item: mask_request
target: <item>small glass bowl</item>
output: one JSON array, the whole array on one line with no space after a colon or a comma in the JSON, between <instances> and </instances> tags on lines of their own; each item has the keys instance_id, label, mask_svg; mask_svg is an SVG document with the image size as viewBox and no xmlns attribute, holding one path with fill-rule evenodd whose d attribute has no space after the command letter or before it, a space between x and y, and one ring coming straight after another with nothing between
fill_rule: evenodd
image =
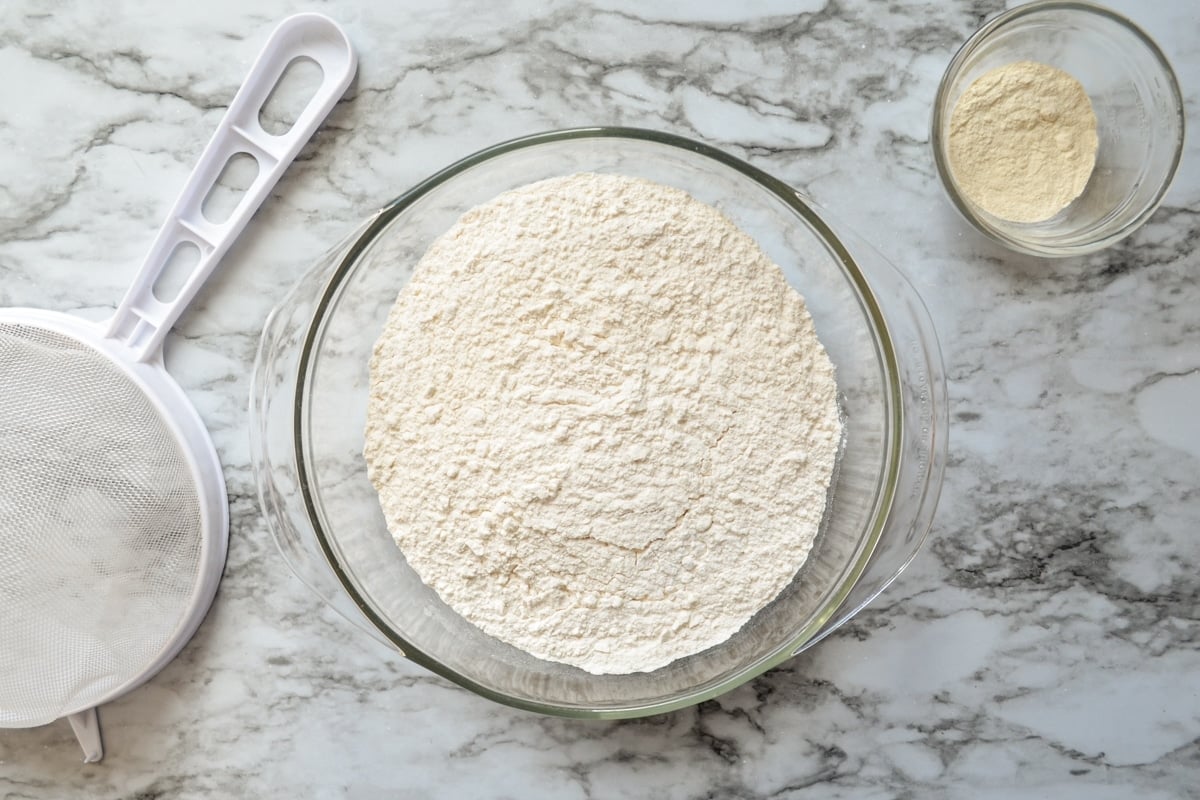
<instances>
[{"instance_id":1,"label":"small glass bowl","mask_svg":"<svg viewBox=\"0 0 1200 800\"><path fill-rule=\"evenodd\" d=\"M976 31L953 57L941 81L934 104L931 139L935 163L947 193L959 212L979 230L1014 250L1040 256L1061 257L1095 252L1129 235L1141 225L1160 204L1179 166L1184 136L1183 100L1173 71L1158 46L1132 22L1105 8L1085 2L1038 0L998 15ZM1026 59L1059 68L1080 81L1090 98L1097 117L1099 146L1094 171L1082 195L1053 217L1038 223L1014 223L986 212L961 192L950 167L948 138L951 115L962 93L981 75L991 69Z\"/></svg>"}]
</instances>

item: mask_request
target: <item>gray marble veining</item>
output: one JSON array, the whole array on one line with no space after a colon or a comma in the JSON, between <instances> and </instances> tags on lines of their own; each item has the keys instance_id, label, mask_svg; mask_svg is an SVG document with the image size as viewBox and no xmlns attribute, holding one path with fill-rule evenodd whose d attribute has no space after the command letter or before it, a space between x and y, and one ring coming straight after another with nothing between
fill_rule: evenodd
<instances>
[{"instance_id":1,"label":"gray marble veining","mask_svg":"<svg viewBox=\"0 0 1200 800\"><path fill-rule=\"evenodd\" d=\"M120 297L169 205L275 20L312 7L343 22L361 52L360 77L168 341L168 363L210 427L225 466L232 511L231 555L211 616L181 656L146 686L101 709L108 753L103 764L83 766L67 724L0 732L0 798L382 797L655 798L1169 798L1195 796L1200 779L1200 421L1200 163L1194 136L1166 204L1139 233L1112 249L1083 259L1049 262L1009 254L970 231L941 195L927 145L930 102L951 53L1000 1L761 0L747 3L541 2L178 2L111 4L8 0L0 17L0 302L105 315ZM373 210L438 167L496 141L533 131L586 124L628 124L674 131L723 147L810 193L904 267L932 308L951 381L951 460L931 543L901 579L855 621L813 650L722 698L675 714L624 723L567 722L507 709L476 698L390 653L329 612L294 579L271 544L254 499L246 433L249 372L263 318L307 264ZM1200 11L1193 3L1113 2L1159 41L1181 77L1191 126L1197 125Z\"/></svg>"}]
</instances>

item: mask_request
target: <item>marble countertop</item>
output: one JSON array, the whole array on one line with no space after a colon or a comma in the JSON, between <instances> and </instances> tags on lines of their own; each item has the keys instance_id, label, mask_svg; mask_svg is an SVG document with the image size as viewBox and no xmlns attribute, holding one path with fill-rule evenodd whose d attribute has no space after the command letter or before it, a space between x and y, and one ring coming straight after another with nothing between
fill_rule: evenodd
<instances>
[{"instance_id":1,"label":"marble countertop","mask_svg":"<svg viewBox=\"0 0 1200 800\"><path fill-rule=\"evenodd\" d=\"M107 759L85 766L67 723L0 732L0 798L411 797L602 798L1170 798L1194 795L1200 785L1200 296L1200 157L1194 136L1167 202L1134 237L1094 257L1052 262L1011 255L969 230L943 198L926 142L931 100L951 53L1002 1L756 0L744 3L549 2L286 0L106 4L7 0L0 18L0 302L102 315L111 310L274 21L310 7L342 21L361 53L358 83L283 181L168 342L167 364L198 407L221 453L231 500L231 553L214 610L184 653L144 687L101 709ZM249 373L264 316L311 261L374 209L433 170L495 141L543 129L617 123L678 132L729 150L810 193L882 247L911 277L934 313L949 376L952 452L931 543L896 584L856 620L814 649L722 698L676 713L627 723L548 719L487 702L394 655L330 612L293 577L271 542L255 500L246 438ZM1113 0L1160 42L1180 76L1193 128L1200 122L1200 6Z\"/></svg>"}]
</instances>

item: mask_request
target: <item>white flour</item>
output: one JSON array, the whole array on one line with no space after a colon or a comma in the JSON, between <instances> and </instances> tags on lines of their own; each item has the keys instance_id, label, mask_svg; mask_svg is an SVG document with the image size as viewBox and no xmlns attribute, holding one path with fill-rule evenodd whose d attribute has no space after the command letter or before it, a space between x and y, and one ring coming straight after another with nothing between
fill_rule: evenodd
<instances>
[{"instance_id":1,"label":"white flour","mask_svg":"<svg viewBox=\"0 0 1200 800\"><path fill-rule=\"evenodd\" d=\"M841 433L834 373L801 298L757 245L716 210L673 188L626 177L580 173L521 187L465 214L425 255L397 300L372 358L365 456L390 529L411 566L448 605L483 631L541 658L572 664L594 673L650 671L726 640L788 584L805 561L821 520Z\"/></svg>"}]
</instances>

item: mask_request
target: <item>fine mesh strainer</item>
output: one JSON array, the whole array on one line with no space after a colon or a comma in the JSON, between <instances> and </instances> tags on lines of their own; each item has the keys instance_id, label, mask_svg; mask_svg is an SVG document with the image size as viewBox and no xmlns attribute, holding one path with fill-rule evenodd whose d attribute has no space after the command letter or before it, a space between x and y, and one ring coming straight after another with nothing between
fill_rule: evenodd
<instances>
[{"instance_id":1,"label":"fine mesh strainer","mask_svg":"<svg viewBox=\"0 0 1200 800\"><path fill-rule=\"evenodd\" d=\"M314 13L289 17L273 32L154 242L131 288L110 320L99 325L69 315L30 309L0 309L0 727L29 727L68 716L90 762L103 756L95 707L142 683L168 663L197 629L214 596L225 559L228 534L227 500L218 458L200 417L165 369L161 351L164 337L292 160L349 85L357 62L346 36L332 21ZM271 135L260 124L259 111L297 58L313 61L322 71L321 84L286 133ZM230 160L250 156L258 172L227 219L215 223L204 204ZM181 248L199 253L176 293L159 284Z\"/></svg>"}]
</instances>

